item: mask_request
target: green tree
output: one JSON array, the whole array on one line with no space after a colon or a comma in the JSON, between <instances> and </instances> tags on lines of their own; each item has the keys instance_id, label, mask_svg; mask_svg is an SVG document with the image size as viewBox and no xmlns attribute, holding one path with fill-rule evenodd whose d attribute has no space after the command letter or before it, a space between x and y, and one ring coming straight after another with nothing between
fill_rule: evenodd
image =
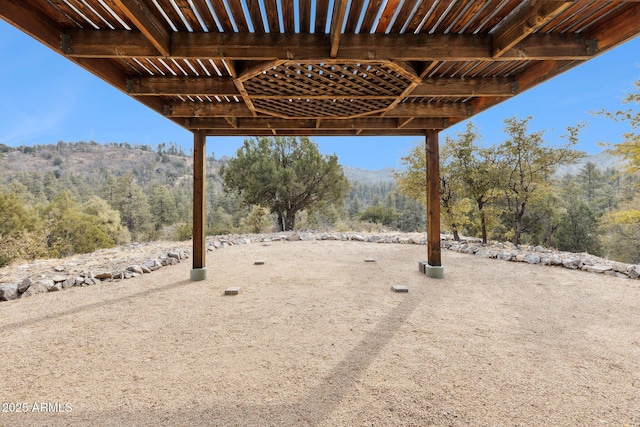
<instances>
[{"instance_id":1,"label":"green tree","mask_svg":"<svg viewBox=\"0 0 640 427\"><path fill-rule=\"evenodd\" d=\"M93 196L81 206L81 211L94 217L103 225L116 244L122 244L127 243L131 240L131 236L127 228L122 225L119 211L112 209L106 201L97 196Z\"/></svg>"},{"instance_id":2,"label":"green tree","mask_svg":"<svg viewBox=\"0 0 640 427\"><path fill-rule=\"evenodd\" d=\"M480 139L477 128L470 122L466 128L464 133L457 135L457 139L447 138L446 142L451 152L452 161L448 166L448 171L450 175L463 182L465 187L464 194L475 201L479 220L482 242L487 244L487 222L486 213L484 206L496 197L498 181L497 170L492 149L479 148L475 142Z\"/></svg>"},{"instance_id":3,"label":"green tree","mask_svg":"<svg viewBox=\"0 0 640 427\"><path fill-rule=\"evenodd\" d=\"M588 205L583 201L574 198L571 202L565 214L562 216L554 236L556 244L559 250L574 252L586 252L596 255L601 255L601 248L598 236L598 220Z\"/></svg>"},{"instance_id":4,"label":"green tree","mask_svg":"<svg viewBox=\"0 0 640 427\"><path fill-rule=\"evenodd\" d=\"M568 127L568 134L563 137L567 139L566 144L560 148L547 147L543 138L544 131L528 133L528 124L532 117L519 120L514 117L505 120L505 129L508 139L498 146L496 150L497 156L496 163L498 167L499 185L504 194L507 210L507 215L510 220L513 232L513 244L520 245L525 222L525 215L532 199L536 193L548 190L548 183L556 168L559 164L571 162L583 155L569 148L577 144L577 136L582 126Z\"/></svg>"},{"instance_id":5,"label":"green tree","mask_svg":"<svg viewBox=\"0 0 640 427\"><path fill-rule=\"evenodd\" d=\"M151 214L147 197L140 187L135 181L132 173L128 172L118 178L114 196L114 206L120 213L122 222L137 239L150 229L151 221Z\"/></svg>"},{"instance_id":6,"label":"green tree","mask_svg":"<svg viewBox=\"0 0 640 427\"><path fill-rule=\"evenodd\" d=\"M471 209L469 201L463 194L464 183L456 173L452 166L453 160L453 151L449 143L445 142L440 151L440 188L441 218L443 225L451 231L456 241L460 240L459 233L469 221L469 213ZM408 155L401 158L401 162L405 167L405 171L394 174L400 192L405 195L421 202L422 206L426 208L426 156L424 144L418 143L413 148Z\"/></svg>"},{"instance_id":7,"label":"green tree","mask_svg":"<svg viewBox=\"0 0 640 427\"><path fill-rule=\"evenodd\" d=\"M615 112L600 112L610 118L617 121L627 122L631 127L630 131L623 134L624 141L614 146L609 152L622 157L626 161L627 171L629 173L640 172L640 109L629 108L625 110L619 110ZM628 94L623 101L624 104L640 104L640 79L634 83L639 92Z\"/></svg>"},{"instance_id":8,"label":"green tree","mask_svg":"<svg viewBox=\"0 0 640 427\"><path fill-rule=\"evenodd\" d=\"M244 140L244 144L221 170L224 186L227 191L238 191L248 205L256 204L267 208L277 215L278 226L281 231L292 230L295 225L296 214L303 209L315 209L328 203L338 203L342 202L348 188L348 183L335 155L323 156L319 153L317 145L306 137L262 137L255 139Z\"/></svg>"},{"instance_id":9,"label":"green tree","mask_svg":"<svg viewBox=\"0 0 640 427\"><path fill-rule=\"evenodd\" d=\"M399 218L399 213L393 208L386 206L376 205L372 205L363 211L360 215L361 220L389 226L395 222Z\"/></svg>"},{"instance_id":10,"label":"green tree","mask_svg":"<svg viewBox=\"0 0 640 427\"><path fill-rule=\"evenodd\" d=\"M51 225L51 229L48 239L48 244L51 254L56 257L63 257L72 255L76 253L89 253L101 248L111 247L115 245L115 241L106 225L97 217L80 211L75 204L67 191L62 191L43 211L45 217Z\"/></svg>"},{"instance_id":11,"label":"green tree","mask_svg":"<svg viewBox=\"0 0 640 427\"><path fill-rule=\"evenodd\" d=\"M175 199L172 192L165 186L157 183L153 183L148 190L150 210L152 218L156 231L161 229L163 226L175 223L178 219L178 213Z\"/></svg>"}]
</instances>

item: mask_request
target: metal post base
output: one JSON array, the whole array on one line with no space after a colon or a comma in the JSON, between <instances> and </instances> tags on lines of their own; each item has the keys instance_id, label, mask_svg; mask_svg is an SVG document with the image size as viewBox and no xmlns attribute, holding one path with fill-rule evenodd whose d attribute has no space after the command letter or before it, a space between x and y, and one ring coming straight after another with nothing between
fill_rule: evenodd
<instances>
[{"instance_id":1,"label":"metal post base","mask_svg":"<svg viewBox=\"0 0 640 427\"><path fill-rule=\"evenodd\" d=\"M207 269L205 268L195 268L190 271L190 280L193 281L199 281L206 280L207 276Z\"/></svg>"}]
</instances>

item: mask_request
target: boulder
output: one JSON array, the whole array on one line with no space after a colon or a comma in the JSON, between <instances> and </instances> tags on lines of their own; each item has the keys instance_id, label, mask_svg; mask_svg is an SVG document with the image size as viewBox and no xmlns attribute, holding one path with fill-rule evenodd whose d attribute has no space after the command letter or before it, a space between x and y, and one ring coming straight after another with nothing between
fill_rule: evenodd
<instances>
[{"instance_id":1,"label":"boulder","mask_svg":"<svg viewBox=\"0 0 640 427\"><path fill-rule=\"evenodd\" d=\"M96 279L102 280L111 279L113 276L114 275L110 272L100 272L92 276Z\"/></svg>"},{"instance_id":2,"label":"boulder","mask_svg":"<svg viewBox=\"0 0 640 427\"><path fill-rule=\"evenodd\" d=\"M142 275L144 272L141 266L137 265L132 265L128 267L127 266L126 270L133 273L138 273L136 274ZM168 259L175 259L177 258L171 257Z\"/></svg>"},{"instance_id":3,"label":"boulder","mask_svg":"<svg viewBox=\"0 0 640 427\"><path fill-rule=\"evenodd\" d=\"M65 281L66 279L67 281L67 277L60 275L56 275L51 278L51 280L55 283L60 283Z\"/></svg>"},{"instance_id":4,"label":"boulder","mask_svg":"<svg viewBox=\"0 0 640 427\"><path fill-rule=\"evenodd\" d=\"M24 292L21 295L22 298L31 296L37 294L44 293L48 292L47 284L42 281L42 280L34 283Z\"/></svg>"},{"instance_id":5,"label":"boulder","mask_svg":"<svg viewBox=\"0 0 640 427\"><path fill-rule=\"evenodd\" d=\"M18 290L19 284L17 283L5 284L7 285L0 286L0 301L8 301L13 300L18 298L19 294Z\"/></svg>"},{"instance_id":6,"label":"boulder","mask_svg":"<svg viewBox=\"0 0 640 427\"><path fill-rule=\"evenodd\" d=\"M529 253L531 254L528 254L523 257L523 261L530 264L540 264L541 260L541 258L538 254L534 253Z\"/></svg>"},{"instance_id":7,"label":"boulder","mask_svg":"<svg viewBox=\"0 0 640 427\"><path fill-rule=\"evenodd\" d=\"M629 277L633 279L638 279L640 276L640 265L630 265L627 270L627 272L626 272Z\"/></svg>"},{"instance_id":8,"label":"boulder","mask_svg":"<svg viewBox=\"0 0 640 427\"><path fill-rule=\"evenodd\" d=\"M301 238L300 234L296 233L292 233L294 234L290 234L286 239L286 240L291 241L300 241L301 239Z\"/></svg>"},{"instance_id":9,"label":"boulder","mask_svg":"<svg viewBox=\"0 0 640 427\"><path fill-rule=\"evenodd\" d=\"M75 286L75 278L70 278L63 282L62 283L62 288L64 289Z\"/></svg>"},{"instance_id":10,"label":"boulder","mask_svg":"<svg viewBox=\"0 0 640 427\"><path fill-rule=\"evenodd\" d=\"M563 260L562 264L565 268L574 269L579 269L581 264L581 260L578 258L571 258Z\"/></svg>"},{"instance_id":11,"label":"boulder","mask_svg":"<svg viewBox=\"0 0 640 427\"><path fill-rule=\"evenodd\" d=\"M30 278L26 278L19 284L18 288L18 292L20 293L24 293L33 283L31 279Z\"/></svg>"},{"instance_id":12,"label":"boulder","mask_svg":"<svg viewBox=\"0 0 640 427\"><path fill-rule=\"evenodd\" d=\"M52 292L61 291L63 287L62 288L62 283L64 282L58 282L50 281L50 283L48 283L47 288L48 292Z\"/></svg>"},{"instance_id":13,"label":"boulder","mask_svg":"<svg viewBox=\"0 0 640 427\"><path fill-rule=\"evenodd\" d=\"M586 271L598 273L604 273L610 271L612 271L612 266L601 264L591 265L586 265L585 268Z\"/></svg>"}]
</instances>

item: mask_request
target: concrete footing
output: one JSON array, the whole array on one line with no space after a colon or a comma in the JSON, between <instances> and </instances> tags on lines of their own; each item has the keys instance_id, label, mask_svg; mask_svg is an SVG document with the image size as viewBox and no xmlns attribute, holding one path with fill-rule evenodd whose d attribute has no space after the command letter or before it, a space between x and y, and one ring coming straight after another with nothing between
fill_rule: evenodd
<instances>
[{"instance_id":1,"label":"concrete footing","mask_svg":"<svg viewBox=\"0 0 640 427\"><path fill-rule=\"evenodd\" d=\"M428 277L438 279L444 278L444 268L441 266L432 266L422 260L419 264L419 271L424 274Z\"/></svg>"},{"instance_id":2,"label":"concrete footing","mask_svg":"<svg viewBox=\"0 0 640 427\"><path fill-rule=\"evenodd\" d=\"M206 280L207 276L207 269L205 268L195 268L190 271L190 280L193 281L199 281Z\"/></svg>"}]
</instances>

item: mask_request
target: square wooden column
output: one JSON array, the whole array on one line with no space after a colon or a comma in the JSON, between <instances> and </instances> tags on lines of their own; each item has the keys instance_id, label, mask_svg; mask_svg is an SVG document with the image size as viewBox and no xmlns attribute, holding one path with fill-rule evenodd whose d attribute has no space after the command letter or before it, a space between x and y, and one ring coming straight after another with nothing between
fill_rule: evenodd
<instances>
[{"instance_id":1,"label":"square wooden column","mask_svg":"<svg viewBox=\"0 0 640 427\"><path fill-rule=\"evenodd\" d=\"M193 281L205 280L207 276L206 263L206 175L205 171L206 165L206 132L202 130L196 130L194 133L194 166L193 209L193 267L190 274L190 279Z\"/></svg>"},{"instance_id":2,"label":"square wooden column","mask_svg":"<svg viewBox=\"0 0 640 427\"><path fill-rule=\"evenodd\" d=\"M427 262L424 266L424 272L428 277L435 278L444 278L444 271L441 262L440 219L440 189L439 156L439 148L438 131L434 130L426 130L425 135L426 177L426 196L427 218Z\"/></svg>"}]
</instances>

